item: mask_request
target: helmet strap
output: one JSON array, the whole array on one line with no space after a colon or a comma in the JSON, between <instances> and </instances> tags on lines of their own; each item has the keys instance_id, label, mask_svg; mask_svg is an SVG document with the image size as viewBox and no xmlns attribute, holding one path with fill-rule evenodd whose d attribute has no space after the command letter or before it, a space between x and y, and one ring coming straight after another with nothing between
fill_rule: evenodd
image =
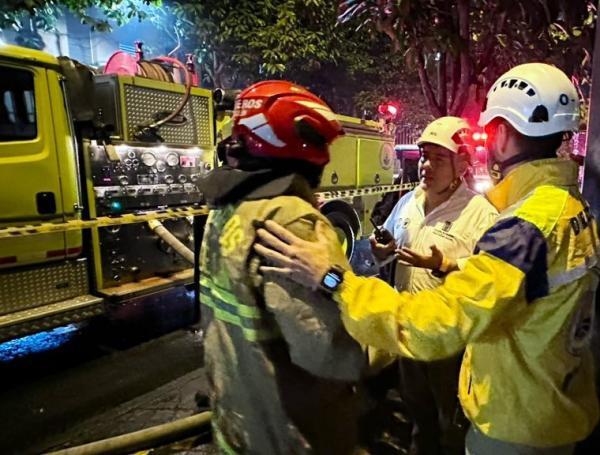
<instances>
[{"instance_id":1,"label":"helmet strap","mask_svg":"<svg viewBox=\"0 0 600 455\"><path fill-rule=\"evenodd\" d=\"M461 182L461 177L457 175L454 159L456 158L453 156L451 156L451 164L453 179L447 187L436 193L440 196L448 192L452 193L457 189Z\"/></svg>"},{"instance_id":2,"label":"helmet strap","mask_svg":"<svg viewBox=\"0 0 600 455\"><path fill-rule=\"evenodd\" d=\"M505 175L506 169L516 164L542 159L549 158L546 153L521 152L505 160L501 161L496 159L492 152L488 158L488 161L491 157L491 165L489 168L490 177L497 182L501 180Z\"/></svg>"},{"instance_id":3,"label":"helmet strap","mask_svg":"<svg viewBox=\"0 0 600 455\"><path fill-rule=\"evenodd\" d=\"M226 163L228 156L235 158L239 158L247 154L247 148L242 138L232 136L228 137L217 144L217 157L222 163Z\"/></svg>"},{"instance_id":4,"label":"helmet strap","mask_svg":"<svg viewBox=\"0 0 600 455\"><path fill-rule=\"evenodd\" d=\"M441 195L447 193L447 192L452 193L457 189L461 182L461 178L458 177L453 179L447 187L440 191L435 194Z\"/></svg>"}]
</instances>

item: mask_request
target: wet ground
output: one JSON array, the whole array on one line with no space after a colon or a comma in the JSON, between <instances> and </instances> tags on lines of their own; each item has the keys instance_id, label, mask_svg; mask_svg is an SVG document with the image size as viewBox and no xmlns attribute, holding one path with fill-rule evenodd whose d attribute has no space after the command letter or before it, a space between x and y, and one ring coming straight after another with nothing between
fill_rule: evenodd
<instances>
[{"instance_id":1,"label":"wet ground","mask_svg":"<svg viewBox=\"0 0 600 455\"><path fill-rule=\"evenodd\" d=\"M81 324L75 324L0 344L0 421L5 423L0 430L0 454L33 454L81 444L175 420L199 412L194 396L207 390L202 367L202 334L196 323L198 318L192 292L182 288L154 300L108 307L107 316ZM369 245L363 241L359 244L354 262L356 270L364 274L372 273L373 265L367 250ZM211 446L202 438L177 447L177 452L210 453ZM175 449L170 447L160 451L170 453Z\"/></svg>"},{"instance_id":2,"label":"wet ground","mask_svg":"<svg viewBox=\"0 0 600 455\"><path fill-rule=\"evenodd\" d=\"M39 453L52 448L75 445L143 428L190 415L198 411L193 398L196 391L203 388L201 332L193 326L195 313L192 294L183 288L143 306L137 304L111 308L106 318L79 325L72 325L0 345L0 375L2 382L0 393L0 420L3 424L0 431L0 453ZM175 396L164 387L181 390L181 395Z\"/></svg>"}]
</instances>

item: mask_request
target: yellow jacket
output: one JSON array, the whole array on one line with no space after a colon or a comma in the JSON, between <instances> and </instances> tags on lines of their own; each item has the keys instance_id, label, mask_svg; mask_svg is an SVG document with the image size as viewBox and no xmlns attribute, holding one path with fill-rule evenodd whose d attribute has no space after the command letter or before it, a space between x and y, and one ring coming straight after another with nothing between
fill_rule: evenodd
<instances>
[{"instance_id":1,"label":"yellow jacket","mask_svg":"<svg viewBox=\"0 0 600 455\"><path fill-rule=\"evenodd\" d=\"M523 164L514 170L487 196L500 212L500 217L478 242L474 255L466 261L463 270L450 274L440 287L415 294L399 293L378 279L358 277L347 271L340 290L336 294L346 328L359 342L409 357L425 360L444 358L467 347L461 370L459 392L462 405L468 417L482 432L495 439L539 447L562 445L583 439L592 431L598 419L598 407L589 342L592 330L595 291L598 281L592 270L597 260L597 228L577 188L577 168L573 162L550 159Z\"/></svg>"}]
</instances>

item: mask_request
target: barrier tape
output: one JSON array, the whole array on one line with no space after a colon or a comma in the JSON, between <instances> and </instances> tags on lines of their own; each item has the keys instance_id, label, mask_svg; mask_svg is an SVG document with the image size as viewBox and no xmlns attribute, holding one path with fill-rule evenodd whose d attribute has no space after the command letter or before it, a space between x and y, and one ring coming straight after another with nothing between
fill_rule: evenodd
<instances>
[{"instance_id":1,"label":"barrier tape","mask_svg":"<svg viewBox=\"0 0 600 455\"><path fill-rule=\"evenodd\" d=\"M72 220L56 222L50 222L17 226L0 227L0 239L15 238L31 235L54 233L94 228L108 227L117 225L132 224L154 220L175 219L189 216L206 215L209 211L207 206L193 207L189 206L131 213L112 216L104 216L88 220ZM384 185L355 189L328 191L316 193L318 200L322 202L335 199L384 194L389 192L409 190L415 187L418 183L406 183L408 184Z\"/></svg>"},{"instance_id":2,"label":"barrier tape","mask_svg":"<svg viewBox=\"0 0 600 455\"><path fill-rule=\"evenodd\" d=\"M360 196L377 195L386 193L414 189L418 184L418 182L411 182L411 183L388 185L382 185L355 189L328 191L316 193L316 195L320 201L324 201L343 198L348 198Z\"/></svg>"},{"instance_id":3,"label":"barrier tape","mask_svg":"<svg viewBox=\"0 0 600 455\"><path fill-rule=\"evenodd\" d=\"M152 220L161 220L208 214L208 209L205 205L200 207L183 207L133 213L129 213L116 216L105 216L87 220L73 220L50 223L43 223L19 226L0 227L0 239L21 237L31 235L53 233L85 229L146 222Z\"/></svg>"}]
</instances>

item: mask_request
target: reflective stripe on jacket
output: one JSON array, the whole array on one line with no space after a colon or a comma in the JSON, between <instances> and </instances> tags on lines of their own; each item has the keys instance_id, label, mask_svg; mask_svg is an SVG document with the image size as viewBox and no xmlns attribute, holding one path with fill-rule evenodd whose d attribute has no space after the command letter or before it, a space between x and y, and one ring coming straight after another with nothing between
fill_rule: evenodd
<instances>
[{"instance_id":1,"label":"reflective stripe on jacket","mask_svg":"<svg viewBox=\"0 0 600 455\"><path fill-rule=\"evenodd\" d=\"M332 253L344 267L348 265L330 223L309 203L296 196L279 196L274 198L240 202L211 211L201 249L201 276L200 283L203 322L208 324L205 341L205 365L209 380L214 432L221 451L225 453L274 454L351 454L355 446L357 434L358 402L355 385L364 366L364 355L360 347L345 331L338 310L325 294L309 290L286 279L271 274L259 275L259 258L253 251L256 221L275 220L304 239L315 239L315 222L320 219L327 224Z\"/></svg>"},{"instance_id":2,"label":"reflective stripe on jacket","mask_svg":"<svg viewBox=\"0 0 600 455\"><path fill-rule=\"evenodd\" d=\"M358 341L410 357L425 360L446 357L467 346L461 372L459 395L467 416L483 433L495 439L538 447L560 446L583 439L592 431L598 419L598 403L595 390L592 358L589 347L593 324L594 301L598 278L592 268L596 266L598 242L596 225L577 189L577 167L573 162L552 159L530 162L515 169L487 196L500 212L499 220L479 240L475 255L466 260L462 270L449 275L440 287L415 294L398 293L379 280L362 278L346 272L341 291L336 295L347 329Z\"/></svg>"}]
</instances>

